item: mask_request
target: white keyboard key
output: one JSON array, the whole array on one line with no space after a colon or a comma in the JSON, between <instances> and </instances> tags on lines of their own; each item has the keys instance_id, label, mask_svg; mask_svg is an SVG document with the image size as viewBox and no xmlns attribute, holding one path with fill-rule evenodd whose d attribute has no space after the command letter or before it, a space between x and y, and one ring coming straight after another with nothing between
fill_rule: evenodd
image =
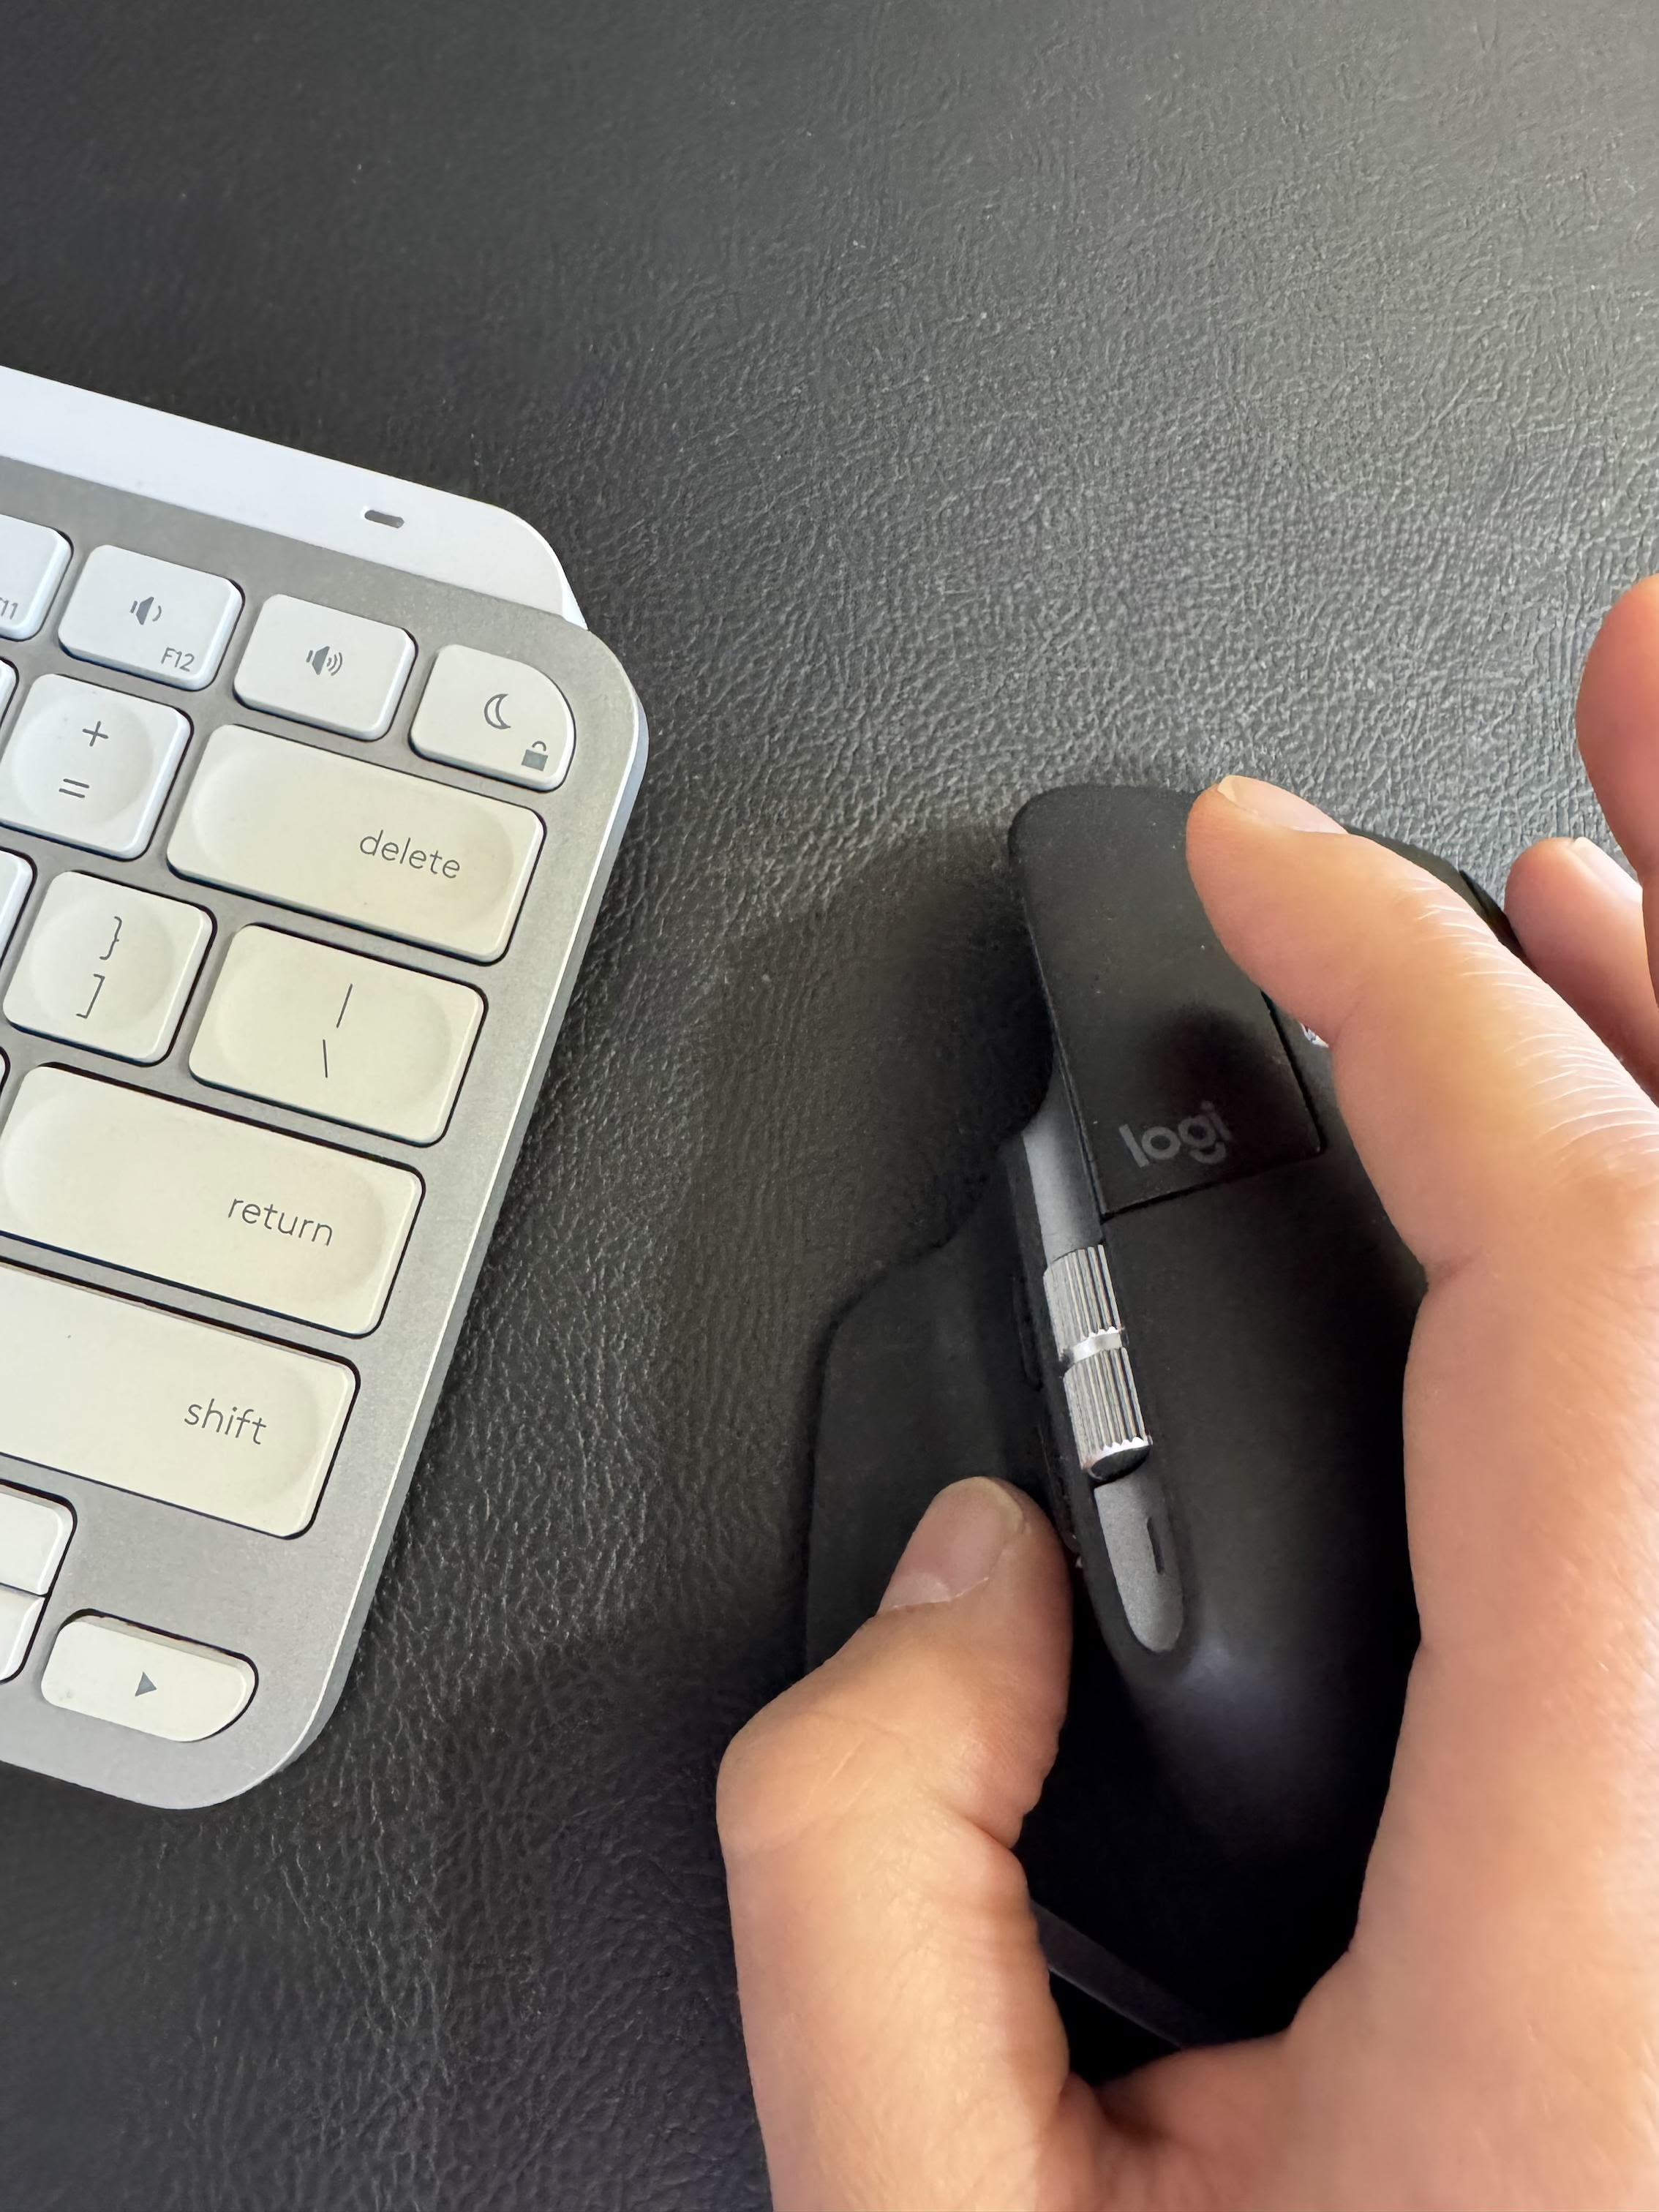
<instances>
[{"instance_id":1,"label":"white keyboard key","mask_svg":"<svg viewBox=\"0 0 1659 2212\"><path fill-rule=\"evenodd\" d=\"M147 847L190 736L190 723L173 708L62 677L47 674L33 684L0 757L0 821L62 842L122 858L137 858Z\"/></svg>"},{"instance_id":2,"label":"white keyboard key","mask_svg":"<svg viewBox=\"0 0 1659 2212\"><path fill-rule=\"evenodd\" d=\"M3 955L33 880L33 865L21 856L0 851L0 955Z\"/></svg>"},{"instance_id":3,"label":"white keyboard key","mask_svg":"<svg viewBox=\"0 0 1659 2212\"><path fill-rule=\"evenodd\" d=\"M234 692L245 705L364 739L378 738L391 726L415 659L415 641L400 629L278 594L264 605L235 676Z\"/></svg>"},{"instance_id":4,"label":"white keyboard key","mask_svg":"<svg viewBox=\"0 0 1659 2212\"><path fill-rule=\"evenodd\" d=\"M74 1516L68 1506L58 1501L0 1486L0 1585L40 1596L50 1590L73 1530ZM0 1350L0 1361L5 1361L11 1349L9 1344Z\"/></svg>"},{"instance_id":5,"label":"white keyboard key","mask_svg":"<svg viewBox=\"0 0 1659 2212\"><path fill-rule=\"evenodd\" d=\"M80 873L64 873L50 884L5 996L4 1016L14 1026L137 1062L155 1062L169 1050L212 934L211 918L195 906Z\"/></svg>"},{"instance_id":6,"label":"white keyboard key","mask_svg":"<svg viewBox=\"0 0 1659 2212\"><path fill-rule=\"evenodd\" d=\"M505 951L544 835L540 817L526 808L262 732L230 725L214 732L170 840L168 859L177 872L486 963Z\"/></svg>"},{"instance_id":7,"label":"white keyboard key","mask_svg":"<svg viewBox=\"0 0 1659 2212\"><path fill-rule=\"evenodd\" d=\"M214 680L240 611L243 595L229 580L110 545L94 550L76 586L59 626L59 641L66 653L191 690L203 689Z\"/></svg>"},{"instance_id":8,"label":"white keyboard key","mask_svg":"<svg viewBox=\"0 0 1659 2212\"><path fill-rule=\"evenodd\" d=\"M428 757L545 793L560 786L568 771L576 739L573 714L562 693L544 673L521 663L455 645L439 653L410 732L413 748Z\"/></svg>"},{"instance_id":9,"label":"white keyboard key","mask_svg":"<svg viewBox=\"0 0 1659 2212\"><path fill-rule=\"evenodd\" d=\"M168 1741L191 1743L216 1735L238 1717L253 1696L257 1679L252 1667L242 1658L106 1617L84 1613L60 1629L41 1678L41 1694L51 1705Z\"/></svg>"},{"instance_id":10,"label":"white keyboard key","mask_svg":"<svg viewBox=\"0 0 1659 2212\"><path fill-rule=\"evenodd\" d=\"M245 928L234 939L191 1053L190 1069L199 1080L423 1145L434 1142L443 1133L483 1014L483 1000L465 987L256 926Z\"/></svg>"},{"instance_id":11,"label":"white keyboard key","mask_svg":"<svg viewBox=\"0 0 1659 2212\"><path fill-rule=\"evenodd\" d=\"M58 1068L39 1066L23 1076L0 1134L0 1232L345 1333L365 1335L379 1322L422 1193L419 1179L409 1171Z\"/></svg>"},{"instance_id":12,"label":"white keyboard key","mask_svg":"<svg viewBox=\"0 0 1659 2212\"><path fill-rule=\"evenodd\" d=\"M40 629L71 554L69 541L54 530L22 520L0 515L0 637L18 640L32 637Z\"/></svg>"},{"instance_id":13,"label":"white keyboard key","mask_svg":"<svg viewBox=\"0 0 1659 2212\"><path fill-rule=\"evenodd\" d=\"M9 1589L0 1589L0 1681L9 1680L21 1671L46 1601L42 1598Z\"/></svg>"},{"instance_id":14,"label":"white keyboard key","mask_svg":"<svg viewBox=\"0 0 1659 2212\"><path fill-rule=\"evenodd\" d=\"M0 1453L279 1537L294 1536L310 1524L357 1388L350 1367L25 1270L0 1266ZM9 1542L6 1500L19 1493L0 1491L0 1582L22 1560ZM19 1587L48 1589L52 1575Z\"/></svg>"},{"instance_id":15,"label":"white keyboard key","mask_svg":"<svg viewBox=\"0 0 1659 2212\"><path fill-rule=\"evenodd\" d=\"M16 670L9 663L0 660L0 716L3 716L16 684Z\"/></svg>"}]
</instances>

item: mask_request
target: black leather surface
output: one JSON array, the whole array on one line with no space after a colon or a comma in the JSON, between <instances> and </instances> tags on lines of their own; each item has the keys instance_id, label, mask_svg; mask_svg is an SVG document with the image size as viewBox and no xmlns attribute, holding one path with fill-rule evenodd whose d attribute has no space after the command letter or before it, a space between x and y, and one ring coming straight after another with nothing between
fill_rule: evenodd
<instances>
[{"instance_id":1,"label":"black leather surface","mask_svg":"<svg viewBox=\"0 0 1659 2212\"><path fill-rule=\"evenodd\" d=\"M1012 811L1042 786L1085 773L1188 785L1243 763L1496 875L1522 838L1590 820L1569 750L1569 685L1595 611L1656 556L1655 16L1626 3L1006 0L10 0L0 17L0 356L18 366L501 501L547 531L652 712L655 763L428 1456L339 1718L301 1765L239 1806L173 1819L0 1774L0 2197L22 2212L580 2212L611 2207L741 2212L765 2197L744 2080L709 1801L720 1745L794 1660L815 1361L830 1320L878 1273L945 1235L1036 1092L1036 1014L1000 850Z\"/></svg>"}]
</instances>

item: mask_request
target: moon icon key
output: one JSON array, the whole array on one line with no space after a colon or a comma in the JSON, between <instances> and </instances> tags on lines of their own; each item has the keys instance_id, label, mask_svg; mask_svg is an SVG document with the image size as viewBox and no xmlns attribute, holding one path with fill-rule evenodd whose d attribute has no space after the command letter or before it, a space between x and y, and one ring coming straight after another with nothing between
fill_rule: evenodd
<instances>
[{"instance_id":1,"label":"moon icon key","mask_svg":"<svg viewBox=\"0 0 1659 2212\"><path fill-rule=\"evenodd\" d=\"M574 754L577 737L572 709L559 686L539 668L464 646L448 646L438 653L409 735L415 750L428 757L540 792L550 792L565 781Z\"/></svg>"}]
</instances>

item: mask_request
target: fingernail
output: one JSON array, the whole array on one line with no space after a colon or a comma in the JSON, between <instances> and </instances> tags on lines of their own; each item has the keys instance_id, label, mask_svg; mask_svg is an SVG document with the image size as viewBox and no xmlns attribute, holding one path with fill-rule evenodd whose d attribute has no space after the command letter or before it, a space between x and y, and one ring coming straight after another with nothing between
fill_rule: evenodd
<instances>
[{"instance_id":1,"label":"fingernail","mask_svg":"<svg viewBox=\"0 0 1659 2212\"><path fill-rule=\"evenodd\" d=\"M1337 835L1346 834L1341 825L1310 802L1274 785L1248 776L1229 775L1212 787L1218 794L1254 817L1277 827Z\"/></svg>"},{"instance_id":2,"label":"fingernail","mask_svg":"<svg viewBox=\"0 0 1659 2212\"><path fill-rule=\"evenodd\" d=\"M934 1499L910 1538L882 1599L880 1611L950 1601L987 1582L1006 1550L1026 1523L1014 1495L988 1479L975 1478L951 1485Z\"/></svg>"},{"instance_id":3,"label":"fingernail","mask_svg":"<svg viewBox=\"0 0 1659 2212\"><path fill-rule=\"evenodd\" d=\"M1580 864L1600 882L1614 887L1626 897L1635 900L1641 897L1641 885L1616 859L1587 838L1578 837L1572 840L1572 849Z\"/></svg>"}]
</instances>

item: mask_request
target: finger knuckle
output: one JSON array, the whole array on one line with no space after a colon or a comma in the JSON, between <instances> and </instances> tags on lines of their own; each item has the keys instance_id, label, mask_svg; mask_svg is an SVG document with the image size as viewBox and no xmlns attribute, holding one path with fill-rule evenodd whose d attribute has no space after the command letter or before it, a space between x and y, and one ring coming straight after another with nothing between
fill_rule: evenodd
<instances>
[{"instance_id":1,"label":"finger knuckle","mask_svg":"<svg viewBox=\"0 0 1659 2212\"><path fill-rule=\"evenodd\" d=\"M809 1678L751 1720L732 1742L722 1763L717 1793L717 1819L724 1850L733 1858L771 1851L872 1820L890 1818L896 1802L910 1807L939 1793L947 1772L982 1765L986 1754L980 1705L939 1654L912 1650L877 1685L854 1670Z\"/></svg>"},{"instance_id":2,"label":"finger knuckle","mask_svg":"<svg viewBox=\"0 0 1659 2212\"><path fill-rule=\"evenodd\" d=\"M744 1859L773 1852L842 1818L868 1793L872 1767L888 1753L880 1733L859 1717L841 1714L817 1701L784 1699L757 1716L734 1738L722 1761L717 1792L717 1820L723 1848L729 1858Z\"/></svg>"},{"instance_id":3,"label":"finger knuckle","mask_svg":"<svg viewBox=\"0 0 1659 2212\"><path fill-rule=\"evenodd\" d=\"M1598 1125L1577 1131L1565 1146L1554 1182L1553 1199L1571 1224L1575 1243L1598 1276L1659 1305L1659 1121L1649 1112L1625 1125Z\"/></svg>"}]
</instances>

